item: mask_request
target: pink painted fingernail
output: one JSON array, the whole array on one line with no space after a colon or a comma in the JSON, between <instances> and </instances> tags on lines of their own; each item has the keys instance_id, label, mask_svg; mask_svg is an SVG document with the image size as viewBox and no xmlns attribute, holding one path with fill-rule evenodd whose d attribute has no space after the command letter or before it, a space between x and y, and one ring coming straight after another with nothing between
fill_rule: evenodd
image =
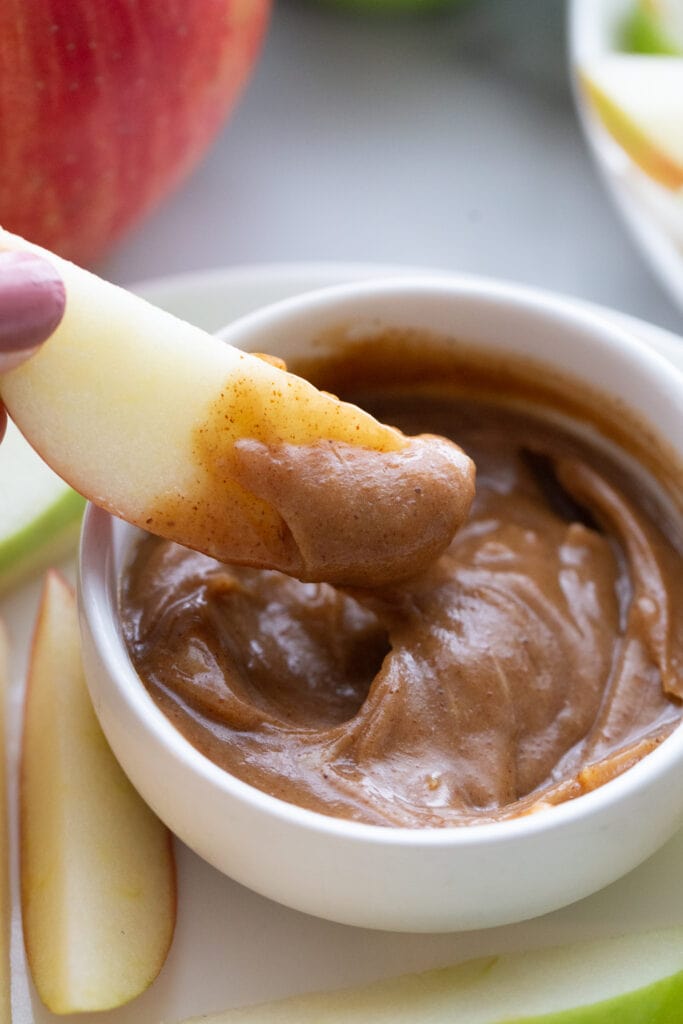
<instances>
[{"instance_id":1,"label":"pink painted fingernail","mask_svg":"<svg viewBox=\"0 0 683 1024\"><path fill-rule=\"evenodd\" d=\"M37 255L26 252L0 252L0 373L13 368L31 355L42 343L48 339L60 323L65 309L66 297L64 284L56 268L48 261Z\"/></svg>"}]
</instances>

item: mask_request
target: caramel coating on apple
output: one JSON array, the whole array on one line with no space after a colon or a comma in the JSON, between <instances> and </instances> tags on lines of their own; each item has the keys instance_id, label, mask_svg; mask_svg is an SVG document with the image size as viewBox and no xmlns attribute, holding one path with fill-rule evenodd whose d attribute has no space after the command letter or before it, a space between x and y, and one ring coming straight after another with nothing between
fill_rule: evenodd
<instances>
[{"instance_id":1,"label":"caramel coating on apple","mask_svg":"<svg viewBox=\"0 0 683 1024\"><path fill-rule=\"evenodd\" d=\"M228 562L262 568L274 568L306 581L325 581L343 585L368 587L384 585L416 575L443 552L467 514L474 495L474 465L458 446L441 438L428 436L408 438L396 431L387 432L384 450L347 442L348 405L335 401L323 436L317 436L313 412L303 407L301 423L285 437L278 430L282 391L272 391L273 416L247 376L222 391L207 419L195 432L192 448L199 475L191 497L178 493L166 495L155 504L145 525L149 531L168 536L184 535L186 545ZM291 385L284 374L283 389Z\"/></svg>"}]
</instances>

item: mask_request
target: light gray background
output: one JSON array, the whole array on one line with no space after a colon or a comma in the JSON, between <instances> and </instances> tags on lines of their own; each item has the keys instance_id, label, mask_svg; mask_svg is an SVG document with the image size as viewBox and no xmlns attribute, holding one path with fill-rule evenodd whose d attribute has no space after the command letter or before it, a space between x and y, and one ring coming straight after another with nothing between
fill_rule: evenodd
<instances>
[{"instance_id":1,"label":"light gray background","mask_svg":"<svg viewBox=\"0 0 683 1024\"><path fill-rule=\"evenodd\" d=\"M478 0L440 13L396 17L360 16L311 0L278 0L258 66L234 114L201 167L177 194L120 246L99 270L121 284L178 271L277 261L374 261L423 265L484 274L537 285L606 304L681 332L683 316L666 296L619 221L594 168L579 129L570 91L565 40L565 4L560 0Z\"/></svg>"}]
</instances>

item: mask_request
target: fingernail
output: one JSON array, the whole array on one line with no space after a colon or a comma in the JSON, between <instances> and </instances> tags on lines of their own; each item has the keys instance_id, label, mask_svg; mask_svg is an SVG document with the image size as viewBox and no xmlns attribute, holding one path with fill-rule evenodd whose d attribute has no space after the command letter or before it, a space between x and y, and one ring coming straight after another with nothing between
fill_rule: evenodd
<instances>
[{"instance_id":1,"label":"fingernail","mask_svg":"<svg viewBox=\"0 0 683 1024\"><path fill-rule=\"evenodd\" d=\"M33 253L0 252L0 371L4 372L20 363L49 338L61 321L64 312L66 300L64 284L56 268L48 261Z\"/></svg>"}]
</instances>

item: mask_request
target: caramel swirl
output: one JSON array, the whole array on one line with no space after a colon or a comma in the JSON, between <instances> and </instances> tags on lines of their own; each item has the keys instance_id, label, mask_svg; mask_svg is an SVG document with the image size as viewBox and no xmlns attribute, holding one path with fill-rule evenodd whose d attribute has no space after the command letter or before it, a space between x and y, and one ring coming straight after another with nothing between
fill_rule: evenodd
<instances>
[{"instance_id":1,"label":"caramel swirl","mask_svg":"<svg viewBox=\"0 0 683 1024\"><path fill-rule=\"evenodd\" d=\"M623 771L657 745L679 721L683 687L683 563L680 534L674 535L638 477L590 443L538 416L448 394L410 395L407 390L371 396L372 413L410 433L424 431L456 439L477 464L477 493L468 517L445 553L419 576L399 585L351 590L297 581L279 573L228 567L162 540L144 540L122 587L124 631L135 664L156 702L195 746L226 770L266 792L317 811L376 824L415 827L453 825L519 815L580 795Z\"/></svg>"}]
</instances>

